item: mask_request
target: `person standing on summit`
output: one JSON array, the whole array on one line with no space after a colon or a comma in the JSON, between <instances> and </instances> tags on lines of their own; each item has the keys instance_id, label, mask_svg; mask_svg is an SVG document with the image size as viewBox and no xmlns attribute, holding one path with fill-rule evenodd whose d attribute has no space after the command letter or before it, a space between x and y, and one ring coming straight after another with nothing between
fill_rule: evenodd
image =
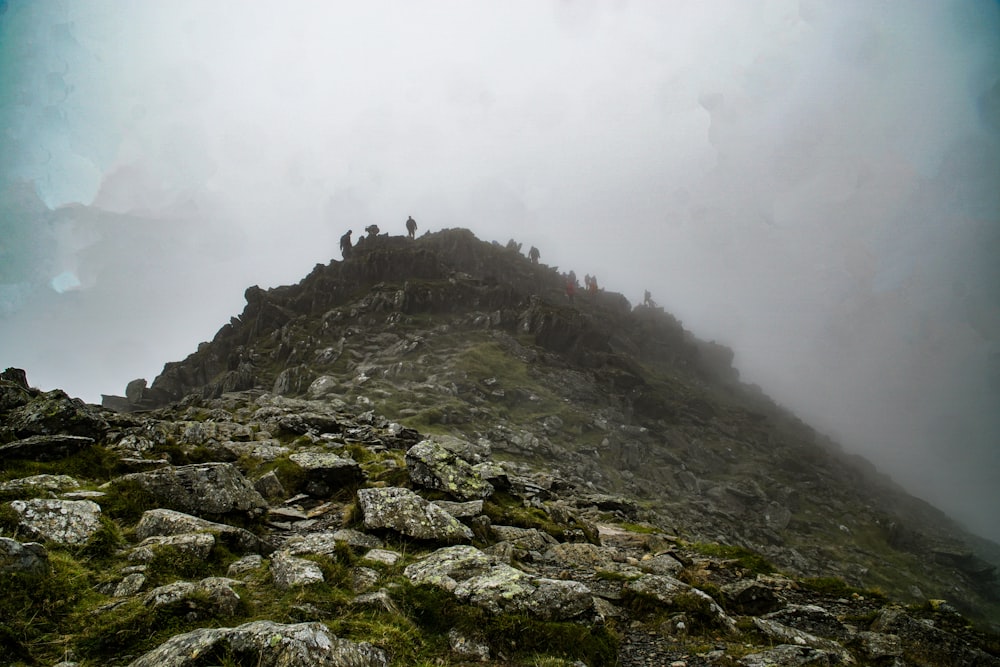
<instances>
[{"instance_id":1,"label":"person standing on summit","mask_svg":"<svg viewBox=\"0 0 1000 667\"><path fill-rule=\"evenodd\" d=\"M352 242L351 238L352 230L349 229L340 239L340 247L343 259L346 259L350 256L352 248Z\"/></svg>"},{"instance_id":2,"label":"person standing on summit","mask_svg":"<svg viewBox=\"0 0 1000 667\"><path fill-rule=\"evenodd\" d=\"M409 238L412 239L415 237L415 232L417 228L417 224L413 218L409 216L406 222L406 227L408 234Z\"/></svg>"}]
</instances>

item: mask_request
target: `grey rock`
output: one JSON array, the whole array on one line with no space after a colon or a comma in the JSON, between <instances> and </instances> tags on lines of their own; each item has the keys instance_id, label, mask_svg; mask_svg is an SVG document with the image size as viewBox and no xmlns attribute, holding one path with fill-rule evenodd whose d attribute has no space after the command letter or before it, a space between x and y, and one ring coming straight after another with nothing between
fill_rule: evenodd
<instances>
[{"instance_id":1,"label":"grey rock","mask_svg":"<svg viewBox=\"0 0 1000 667\"><path fill-rule=\"evenodd\" d=\"M527 551L532 551L541 553L558 544L558 540L546 533L537 529L529 529L511 526L493 525L491 529L495 537L499 540L511 543L515 548Z\"/></svg>"},{"instance_id":2,"label":"grey rock","mask_svg":"<svg viewBox=\"0 0 1000 667\"><path fill-rule=\"evenodd\" d=\"M289 460L298 466L304 474L305 482L305 492L314 497L322 498L329 496L337 490L359 482L364 478L364 474L359 464L350 458L327 452L298 452L289 456Z\"/></svg>"},{"instance_id":3,"label":"grey rock","mask_svg":"<svg viewBox=\"0 0 1000 667\"><path fill-rule=\"evenodd\" d=\"M737 664L743 667L801 667L809 665L827 666L836 663L831 660L832 656L825 651L809 647L784 644L761 652L746 655L739 659Z\"/></svg>"},{"instance_id":4,"label":"grey rock","mask_svg":"<svg viewBox=\"0 0 1000 667\"><path fill-rule=\"evenodd\" d=\"M437 500L433 502L452 516L458 519L473 517L482 514L483 508L483 500L475 500L464 502L460 502Z\"/></svg>"},{"instance_id":5,"label":"grey rock","mask_svg":"<svg viewBox=\"0 0 1000 667\"><path fill-rule=\"evenodd\" d=\"M637 567L644 572L651 574L668 575L674 575L681 571L684 567L682 563L669 554L660 554L640 560Z\"/></svg>"},{"instance_id":6,"label":"grey rock","mask_svg":"<svg viewBox=\"0 0 1000 667\"><path fill-rule=\"evenodd\" d=\"M401 555L393 551L375 548L368 551L364 554L363 559L368 561L377 563L391 567L397 564L402 557Z\"/></svg>"},{"instance_id":7,"label":"grey rock","mask_svg":"<svg viewBox=\"0 0 1000 667\"><path fill-rule=\"evenodd\" d=\"M754 625L764 634L778 643L812 647L825 651L832 655L839 655L842 662L851 662L852 658L843 647L834 641L816 636L780 623L762 618L753 618Z\"/></svg>"},{"instance_id":8,"label":"grey rock","mask_svg":"<svg viewBox=\"0 0 1000 667\"><path fill-rule=\"evenodd\" d=\"M701 598L720 626L728 630L734 630L736 626L735 621L727 615L714 599L704 592L668 575L643 575L638 578L627 582L623 587L623 591L655 599L661 602L668 608L674 605L680 596L689 595Z\"/></svg>"},{"instance_id":9,"label":"grey rock","mask_svg":"<svg viewBox=\"0 0 1000 667\"><path fill-rule=\"evenodd\" d=\"M226 524L209 521L205 519L173 510L159 508L144 512L135 529L135 534L138 539L143 540L152 536L166 536L187 533L206 532L217 536L220 542L236 553L270 553L274 548L257 536L247 530Z\"/></svg>"},{"instance_id":10,"label":"grey rock","mask_svg":"<svg viewBox=\"0 0 1000 667\"><path fill-rule=\"evenodd\" d=\"M115 587L112 594L115 597L129 597L138 593L142 588L146 582L146 578L144 574L140 572L133 572L126 575Z\"/></svg>"},{"instance_id":11,"label":"grey rock","mask_svg":"<svg viewBox=\"0 0 1000 667\"><path fill-rule=\"evenodd\" d=\"M735 609L741 613L757 615L769 613L783 606L783 601L774 588L761 581L749 579L742 579L722 587L723 595L728 604L727 608Z\"/></svg>"},{"instance_id":12,"label":"grey rock","mask_svg":"<svg viewBox=\"0 0 1000 667\"><path fill-rule=\"evenodd\" d=\"M475 547L464 545L457 545L436 550L421 560L406 567L403 574L414 584L431 584L450 592L454 590L460 582L488 571L496 563L493 559Z\"/></svg>"},{"instance_id":13,"label":"grey rock","mask_svg":"<svg viewBox=\"0 0 1000 667\"><path fill-rule=\"evenodd\" d=\"M143 603L152 608L174 605L186 600L198 616L231 617L237 613L240 603L240 597L232 588L238 581L220 577L208 577L197 582L177 581L151 590L143 598Z\"/></svg>"},{"instance_id":14,"label":"grey rock","mask_svg":"<svg viewBox=\"0 0 1000 667\"><path fill-rule=\"evenodd\" d=\"M0 493L19 493L60 492L70 489L78 488L80 484L76 479L67 475L60 475L42 474L7 481L0 484Z\"/></svg>"},{"instance_id":15,"label":"grey rock","mask_svg":"<svg viewBox=\"0 0 1000 667\"><path fill-rule=\"evenodd\" d=\"M269 471L256 480L253 484L254 488L260 493L263 498L273 502L286 498L288 494L274 471Z\"/></svg>"},{"instance_id":16,"label":"grey rock","mask_svg":"<svg viewBox=\"0 0 1000 667\"><path fill-rule=\"evenodd\" d=\"M62 544L84 544L100 527L101 510L99 505L90 500L71 500L33 499L26 501L17 500L10 503L11 508L19 515L19 525L31 538L56 542Z\"/></svg>"},{"instance_id":17,"label":"grey rock","mask_svg":"<svg viewBox=\"0 0 1000 667\"><path fill-rule=\"evenodd\" d=\"M448 633L449 644L452 651L457 655L463 658L484 662L490 660L490 648L486 643L469 637L455 629L451 629Z\"/></svg>"},{"instance_id":18,"label":"grey rock","mask_svg":"<svg viewBox=\"0 0 1000 667\"><path fill-rule=\"evenodd\" d=\"M136 483L149 493L164 507L195 515L213 517L236 513L248 515L254 517L261 515L267 507L267 503L235 466L229 463L207 463L157 469L152 471L128 474L111 481L112 485L128 482Z\"/></svg>"},{"instance_id":19,"label":"grey rock","mask_svg":"<svg viewBox=\"0 0 1000 667\"><path fill-rule=\"evenodd\" d=\"M388 667L388 657L383 651L363 642L357 643L335 637L326 626L318 622L287 625L266 621L255 621L232 628L202 628L173 637L159 647L130 663L130 667L192 667L202 663L204 655L227 654L235 664L252 664L258 667Z\"/></svg>"},{"instance_id":20,"label":"grey rock","mask_svg":"<svg viewBox=\"0 0 1000 667\"><path fill-rule=\"evenodd\" d=\"M187 559L196 560L202 560L207 559L216 543L215 537L209 533L185 533L166 536L152 536L145 539L130 551L128 558L134 562L149 562L159 553L165 551L173 551Z\"/></svg>"},{"instance_id":21,"label":"grey rock","mask_svg":"<svg viewBox=\"0 0 1000 667\"><path fill-rule=\"evenodd\" d=\"M41 544L33 542L22 543L10 538L0 537L0 572L20 572L38 575L47 573L49 569L48 555L45 549Z\"/></svg>"},{"instance_id":22,"label":"grey rock","mask_svg":"<svg viewBox=\"0 0 1000 667\"><path fill-rule=\"evenodd\" d=\"M579 582L558 580L535 577L505 564L499 564L484 573L469 578L457 585L453 592L459 599L479 607L492 614L505 613L522 613L545 620L563 620L576 617L593 609L593 597L588 588Z\"/></svg>"},{"instance_id":23,"label":"grey rock","mask_svg":"<svg viewBox=\"0 0 1000 667\"><path fill-rule=\"evenodd\" d=\"M362 489L358 491L358 500L364 516L364 525L370 529L389 528L412 538L450 543L471 541L473 537L472 531L439 507L427 501L409 489L391 487Z\"/></svg>"},{"instance_id":24,"label":"grey rock","mask_svg":"<svg viewBox=\"0 0 1000 667\"><path fill-rule=\"evenodd\" d=\"M859 631L851 640L851 646L857 649L864 658L877 661L887 658L901 657L903 653L902 643L898 635L866 631Z\"/></svg>"},{"instance_id":25,"label":"grey rock","mask_svg":"<svg viewBox=\"0 0 1000 667\"><path fill-rule=\"evenodd\" d=\"M278 551L273 554L270 564L270 570L276 586L281 589L286 590L295 587L303 586L324 581L324 576L319 565L312 561L296 557L285 551Z\"/></svg>"},{"instance_id":26,"label":"grey rock","mask_svg":"<svg viewBox=\"0 0 1000 667\"><path fill-rule=\"evenodd\" d=\"M236 577L248 574L263 567L263 557L258 554L249 554L231 563L227 569L227 575L231 577Z\"/></svg>"},{"instance_id":27,"label":"grey rock","mask_svg":"<svg viewBox=\"0 0 1000 667\"><path fill-rule=\"evenodd\" d=\"M0 446L0 460L13 460L18 459L38 461L52 461L66 458L94 444L95 440L91 437L74 435L58 434L56 435L34 435Z\"/></svg>"},{"instance_id":28,"label":"grey rock","mask_svg":"<svg viewBox=\"0 0 1000 667\"><path fill-rule=\"evenodd\" d=\"M67 436L80 436L94 440L101 439L108 430L109 426L100 409L89 405L78 399L72 399L62 390L53 390L39 395L26 404L13 409L7 413L2 430L11 435L7 440L29 438L33 436L52 436L63 439ZM45 458L35 460L52 460L61 458L87 444L80 441L64 440L67 444L66 449L50 448L48 453L40 449L39 454ZM0 447L0 458L6 458L5 449Z\"/></svg>"},{"instance_id":29,"label":"grey rock","mask_svg":"<svg viewBox=\"0 0 1000 667\"><path fill-rule=\"evenodd\" d=\"M405 458L411 480L416 484L424 488L439 490L463 501L490 497L494 490L493 485L486 481L476 472L471 464L441 444L430 440L424 440L411 447L407 452Z\"/></svg>"},{"instance_id":30,"label":"grey rock","mask_svg":"<svg viewBox=\"0 0 1000 667\"><path fill-rule=\"evenodd\" d=\"M375 587L380 579L380 575L378 571L372 568L366 567L356 567L351 569L351 581L352 589L355 594L363 593L369 591Z\"/></svg>"}]
</instances>

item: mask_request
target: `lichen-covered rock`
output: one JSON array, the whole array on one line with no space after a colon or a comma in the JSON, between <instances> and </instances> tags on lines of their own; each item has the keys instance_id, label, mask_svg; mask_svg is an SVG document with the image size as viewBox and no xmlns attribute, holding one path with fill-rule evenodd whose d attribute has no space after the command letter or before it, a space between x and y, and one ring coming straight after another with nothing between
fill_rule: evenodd
<instances>
[{"instance_id":1,"label":"lichen-covered rock","mask_svg":"<svg viewBox=\"0 0 1000 667\"><path fill-rule=\"evenodd\" d=\"M587 587L579 582L558 580L536 577L505 564L499 564L484 573L472 577L458 584L453 592L459 599L484 609L493 614L504 613L527 614L543 620L563 620L576 617L593 609L593 597Z\"/></svg>"},{"instance_id":2,"label":"lichen-covered rock","mask_svg":"<svg viewBox=\"0 0 1000 667\"><path fill-rule=\"evenodd\" d=\"M970 645L960 637L914 618L901 609L891 607L882 610L873 622L869 629L874 632L885 634L897 635L902 643L903 651L902 656L905 661L924 667L975 667L1000 666L1000 659Z\"/></svg>"},{"instance_id":3,"label":"lichen-covered rock","mask_svg":"<svg viewBox=\"0 0 1000 667\"><path fill-rule=\"evenodd\" d=\"M450 592L454 590L460 582L487 571L496 563L493 559L475 547L463 544L439 549L405 568L404 575L414 584L430 584Z\"/></svg>"},{"instance_id":4,"label":"lichen-covered rock","mask_svg":"<svg viewBox=\"0 0 1000 667\"><path fill-rule=\"evenodd\" d=\"M207 559L216 543L215 537L209 533L183 533L165 536L156 535L146 538L129 552L129 560L135 562L150 562L159 552L172 551L185 558L193 561Z\"/></svg>"},{"instance_id":5,"label":"lichen-covered rock","mask_svg":"<svg viewBox=\"0 0 1000 667\"><path fill-rule=\"evenodd\" d=\"M143 598L143 603L152 608L174 605L186 601L188 605L187 613L193 611L200 616L230 617L235 615L239 609L240 597L232 588L238 581L221 577L209 577L196 582L179 581L155 588L147 593Z\"/></svg>"},{"instance_id":6,"label":"lichen-covered rock","mask_svg":"<svg viewBox=\"0 0 1000 667\"><path fill-rule=\"evenodd\" d=\"M475 500L464 502L459 502L436 500L434 503L454 517L458 519L474 517L482 514L483 510L483 500Z\"/></svg>"},{"instance_id":7,"label":"lichen-covered rock","mask_svg":"<svg viewBox=\"0 0 1000 667\"><path fill-rule=\"evenodd\" d=\"M22 543L10 538L0 537L0 572L18 572L38 575L48 573L49 565L47 552L41 544L33 542Z\"/></svg>"},{"instance_id":8,"label":"lichen-covered rock","mask_svg":"<svg viewBox=\"0 0 1000 667\"><path fill-rule=\"evenodd\" d=\"M110 428L100 409L87 404L81 400L70 398L63 390L53 390L39 395L27 403L10 410L5 417L3 429L10 437L0 439L22 439L34 436L82 436L99 441Z\"/></svg>"},{"instance_id":9,"label":"lichen-covered rock","mask_svg":"<svg viewBox=\"0 0 1000 667\"><path fill-rule=\"evenodd\" d=\"M7 494L50 492L54 493L80 487L80 482L68 475L60 475L42 474L7 481L0 484L0 493Z\"/></svg>"},{"instance_id":10,"label":"lichen-covered rock","mask_svg":"<svg viewBox=\"0 0 1000 667\"><path fill-rule=\"evenodd\" d=\"M135 535L140 541L152 536L165 536L189 533L206 532L218 536L219 540L230 549L238 553L270 553L274 549L263 540L249 531L226 524L209 521L205 519L173 510L160 508L144 512L135 529Z\"/></svg>"},{"instance_id":11,"label":"lichen-covered rock","mask_svg":"<svg viewBox=\"0 0 1000 667\"><path fill-rule=\"evenodd\" d=\"M87 500L32 499L25 501L17 500L10 503L11 508L19 515L19 525L31 538L56 542L62 544L84 544L100 527L101 507L94 502Z\"/></svg>"},{"instance_id":12,"label":"lichen-covered rock","mask_svg":"<svg viewBox=\"0 0 1000 667\"><path fill-rule=\"evenodd\" d=\"M773 587L767 585L763 582L751 579L742 579L723 586L722 592L729 608L744 614L751 614L758 615L772 612L783 605L781 598Z\"/></svg>"},{"instance_id":13,"label":"lichen-covered rock","mask_svg":"<svg viewBox=\"0 0 1000 667\"><path fill-rule=\"evenodd\" d=\"M216 656L216 663L226 658L233 664L251 664L257 667L388 667L388 658L383 651L365 642L358 643L337 638L320 622L287 625L266 621L255 621L232 628L202 628L173 637L163 644L131 663L129 667L191 667L202 664L210 656Z\"/></svg>"},{"instance_id":14,"label":"lichen-covered rock","mask_svg":"<svg viewBox=\"0 0 1000 667\"><path fill-rule=\"evenodd\" d=\"M200 516L214 517L237 513L254 517L262 515L268 504L248 480L231 463L206 463L174 467L167 467L147 472L133 473L112 480L111 485L127 482L133 482L139 485L164 507Z\"/></svg>"},{"instance_id":15,"label":"lichen-covered rock","mask_svg":"<svg viewBox=\"0 0 1000 667\"><path fill-rule=\"evenodd\" d=\"M753 618L753 622L757 629L777 643L791 644L821 649L833 655L839 655L842 662L851 662L851 656L842 646L832 640L819 637L810 633L774 621L761 618Z\"/></svg>"},{"instance_id":16,"label":"lichen-covered rock","mask_svg":"<svg viewBox=\"0 0 1000 667\"><path fill-rule=\"evenodd\" d=\"M471 541L473 537L472 531L442 509L422 498L411 490L397 487L362 489L358 491L358 500L364 516L364 525L370 529L392 529L404 535L418 539L450 543Z\"/></svg>"},{"instance_id":17,"label":"lichen-covered rock","mask_svg":"<svg viewBox=\"0 0 1000 667\"><path fill-rule=\"evenodd\" d=\"M431 440L424 440L411 447L407 452L405 458L411 480L420 487L442 491L462 501L486 498L493 494L494 487L480 476L470 463L442 445Z\"/></svg>"},{"instance_id":18,"label":"lichen-covered rock","mask_svg":"<svg viewBox=\"0 0 1000 667\"><path fill-rule=\"evenodd\" d=\"M0 446L0 460L12 460L53 461L66 458L87 447L92 446L95 442L94 438L78 435L57 434L53 435L34 435Z\"/></svg>"},{"instance_id":19,"label":"lichen-covered rock","mask_svg":"<svg viewBox=\"0 0 1000 667\"><path fill-rule=\"evenodd\" d=\"M302 471L305 481L304 491L313 497L322 498L327 497L339 489L358 483L364 478L364 474L359 464L350 458L327 452L298 452L289 456L289 460L293 463Z\"/></svg>"},{"instance_id":20,"label":"lichen-covered rock","mask_svg":"<svg viewBox=\"0 0 1000 667\"><path fill-rule=\"evenodd\" d=\"M794 667L815 666L826 666L835 664L835 658L825 651L805 646L784 644L761 652L745 655L736 662L742 667Z\"/></svg>"},{"instance_id":21,"label":"lichen-covered rock","mask_svg":"<svg viewBox=\"0 0 1000 667\"><path fill-rule=\"evenodd\" d=\"M284 591L294 587L303 586L324 581L324 576L318 564L309 560L293 556L286 551L278 551L273 554L270 564L270 570L276 586Z\"/></svg>"},{"instance_id":22,"label":"lichen-covered rock","mask_svg":"<svg viewBox=\"0 0 1000 667\"><path fill-rule=\"evenodd\" d=\"M559 543L557 539L546 533L537 529L500 525L492 525L491 529L495 537L501 541L508 542L516 548L526 551L542 553Z\"/></svg>"},{"instance_id":23,"label":"lichen-covered rock","mask_svg":"<svg viewBox=\"0 0 1000 667\"><path fill-rule=\"evenodd\" d=\"M735 621L727 615L714 599L703 591L668 575L643 575L638 578L627 582L623 588L623 592L657 600L669 608L677 605L682 596L687 596L694 599L695 603L705 607L707 611L721 627L731 630L735 629L736 625Z\"/></svg>"}]
</instances>

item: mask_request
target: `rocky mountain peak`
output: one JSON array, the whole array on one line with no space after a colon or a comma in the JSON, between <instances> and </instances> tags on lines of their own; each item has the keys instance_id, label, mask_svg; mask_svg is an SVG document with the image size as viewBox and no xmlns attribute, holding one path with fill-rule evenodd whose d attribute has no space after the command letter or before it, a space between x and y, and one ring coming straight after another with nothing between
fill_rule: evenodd
<instances>
[{"instance_id":1,"label":"rocky mountain peak","mask_svg":"<svg viewBox=\"0 0 1000 667\"><path fill-rule=\"evenodd\" d=\"M728 348L700 340L652 302L634 307L620 294L582 288L567 296L567 274L523 256L517 244L484 243L467 230L445 230L415 239L374 235L360 241L347 260L317 266L297 285L246 291L246 308L185 360L169 363L151 385L138 379L101 407L30 387L25 372L10 368L0 378L0 574L6 578L0 639L12 664L54 663L56 656L83 664L306 664L787 665L815 664L982 665L1000 664L1000 642L982 631L998 620L997 547L973 536L771 401L759 388L741 384Z\"/></svg>"}]
</instances>

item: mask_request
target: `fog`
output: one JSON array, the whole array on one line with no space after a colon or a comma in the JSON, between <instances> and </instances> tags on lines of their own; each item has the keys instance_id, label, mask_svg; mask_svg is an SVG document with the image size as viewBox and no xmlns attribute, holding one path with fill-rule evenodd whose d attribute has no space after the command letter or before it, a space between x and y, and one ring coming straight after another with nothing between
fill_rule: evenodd
<instances>
[{"instance_id":1,"label":"fog","mask_svg":"<svg viewBox=\"0 0 1000 667\"><path fill-rule=\"evenodd\" d=\"M544 263L598 276L601 285L639 302L645 289L698 336L732 346L741 376L972 529L999 541L1000 389L1000 4L984 0L752 0L427 2L0 0L0 365L26 368L30 383L98 402L138 376L152 380L167 361L182 359L242 309L244 288L296 283L316 265L339 257L338 236L372 223L398 235L408 214L426 231L467 226L483 239L537 245Z\"/></svg>"}]
</instances>

